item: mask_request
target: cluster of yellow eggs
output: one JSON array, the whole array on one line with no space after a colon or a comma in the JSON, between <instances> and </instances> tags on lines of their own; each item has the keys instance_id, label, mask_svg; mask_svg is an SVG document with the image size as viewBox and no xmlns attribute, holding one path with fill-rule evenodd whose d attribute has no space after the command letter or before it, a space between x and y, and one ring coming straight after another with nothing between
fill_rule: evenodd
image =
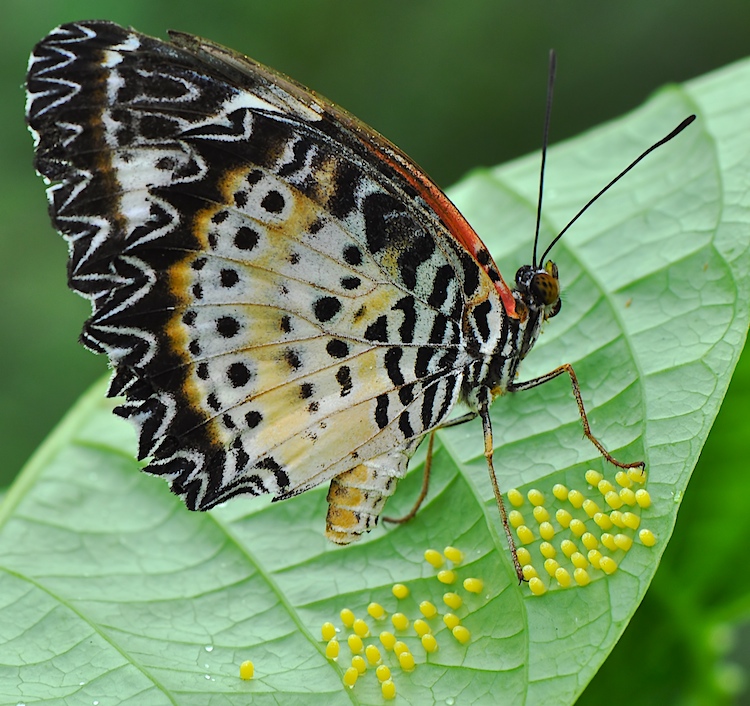
<instances>
[{"instance_id":1,"label":"cluster of yellow eggs","mask_svg":"<svg viewBox=\"0 0 750 706\"><path fill-rule=\"evenodd\" d=\"M411 630L419 639L425 657L439 648L431 622L440 617L455 640L465 645L472 637L455 612L463 605L464 599L455 590L443 594L446 611L441 614L437 606L427 599L418 603L419 615L411 619L404 613L397 610L389 615L392 629L375 630L374 625L389 618L388 613L380 603L372 602L366 608L368 618L358 618L350 608L340 610L341 631L331 622L325 622L321 628L321 637L326 642L325 653L327 658L338 661L341 655L341 641L347 644L349 665L343 671L343 683L351 689L369 669L374 668L384 698L391 699L397 694L391 667L397 667L406 672L414 671L422 655L415 656L404 640ZM446 586L458 581L457 568L463 560L463 553L454 547L446 547L442 553L430 548L424 554L425 560L437 570L436 579ZM483 580L470 576L461 583L465 591L476 595L483 590ZM392 593L399 602L409 597L410 591L406 585L397 583L392 586Z\"/></svg>"},{"instance_id":2,"label":"cluster of yellow eggs","mask_svg":"<svg viewBox=\"0 0 750 706\"><path fill-rule=\"evenodd\" d=\"M650 547L655 545L657 539L651 530L640 527L642 510L651 506L651 497L645 488L646 474L640 468L616 473L614 485L595 469L585 472L586 491L570 489L559 483L552 488L552 495L561 505L552 516L545 504L545 494L533 487L524 496L517 488L507 491L507 498L514 509L507 515L519 541L517 555L532 595L541 595L551 588L566 588L572 585L587 586L593 579L616 572L621 557L633 546L635 531L642 545ZM543 571L538 571L534 564L536 553L543 562ZM532 529L526 500L530 506L530 515L536 525L536 532ZM541 578L546 574L550 579Z\"/></svg>"}]
</instances>

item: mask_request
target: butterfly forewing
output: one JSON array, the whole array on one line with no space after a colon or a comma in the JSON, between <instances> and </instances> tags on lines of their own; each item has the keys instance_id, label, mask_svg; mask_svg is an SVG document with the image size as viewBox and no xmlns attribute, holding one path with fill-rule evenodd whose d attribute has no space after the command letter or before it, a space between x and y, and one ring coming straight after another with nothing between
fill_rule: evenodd
<instances>
[{"instance_id":1,"label":"butterfly forewing","mask_svg":"<svg viewBox=\"0 0 750 706\"><path fill-rule=\"evenodd\" d=\"M164 475L192 509L206 509L238 493L292 495L364 464L399 478L422 435L445 419L459 395L465 369L473 360L466 347L465 310L501 290L488 255L478 264L479 239L471 253L445 226L455 211L418 192L411 173L438 189L389 144L325 101L256 64L179 34L180 48L101 21L60 27L37 46L30 63L28 121L38 138L36 169L55 184L50 188L51 218L70 244L70 285L93 302L81 339L92 349L107 353L115 370L110 393L127 396L118 412L134 421L140 430L140 456L152 458L147 470Z\"/></svg>"}]
</instances>

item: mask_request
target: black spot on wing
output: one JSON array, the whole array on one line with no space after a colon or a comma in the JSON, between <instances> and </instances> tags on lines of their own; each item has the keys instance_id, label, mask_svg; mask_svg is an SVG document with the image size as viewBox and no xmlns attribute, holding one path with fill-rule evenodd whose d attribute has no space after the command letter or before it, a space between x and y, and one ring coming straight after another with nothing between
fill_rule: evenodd
<instances>
[{"instance_id":1,"label":"black spot on wing","mask_svg":"<svg viewBox=\"0 0 750 706\"><path fill-rule=\"evenodd\" d=\"M490 329L488 320L488 316L492 306L490 300L487 299L474 307L471 314L476 324L478 331L484 342L488 340L490 336Z\"/></svg>"},{"instance_id":2,"label":"black spot on wing","mask_svg":"<svg viewBox=\"0 0 750 706\"><path fill-rule=\"evenodd\" d=\"M387 394L382 394L377 397L376 402L376 406L374 418L376 423L381 430L388 425L389 421L388 415L389 399Z\"/></svg>"},{"instance_id":3,"label":"black spot on wing","mask_svg":"<svg viewBox=\"0 0 750 706\"><path fill-rule=\"evenodd\" d=\"M426 302L431 306L438 309L444 305L448 295L448 290L451 283L455 278L455 273L453 269L450 265L445 264L440 267L434 275L432 290Z\"/></svg>"},{"instance_id":4,"label":"black spot on wing","mask_svg":"<svg viewBox=\"0 0 750 706\"><path fill-rule=\"evenodd\" d=\"M341 309L341 303L336 297L328 296L317 298L313 305L313 312L318 321L322 322L326 322L332 319Z\"/></svg>"},{"instance_id":5,"label":"black spot on wing","mask_svg":"<svg viewBox=\"0 0 750 706\"><path fill-rule=\"evenodd\" d=\"M352 390L353 385L352 381L350 368L344 365L339 368L336 373L336 379L339 384L341 389L340 394L341 397L347 396Z\"/></svg>"},{"instance_id":6,"label":"black spot on wing","mask_svg":"<svg viewBox=\"0 0 750 706\"><path fill-rule=\"evenodd\" d=\"M384 359L385 364L388 375L393 384L397 386L403 385L405 380L400 367L400 362L403 355L403 349L396 347L392 347L387 350Z\"/></svg>"},{"instance_id":7,"label":"black spot on wing","mask_svg":"<svg viewBox=\"0 0 750 706\"><path fill-rule=\"evenodd\" d=\"M386 342L388 339L387 322L387 318L385 315L381 315L371 324L365 330L364 336L367 340L375 342Z\"/></svg>"},{"instance_id":8,"label":"black spot on wing","mask_svg":"<svg viewBox=\"0 0 750 706\"><path fill-rule=\"evenodd\" d=\"M426 234L420 233L410 240L408 245L400 254L398 258L397 265L402 279L405 285L408 289L413 291L416 287L417 283L417 271L420 265L429 260L435 250L435 244L433 238Z\"/></svg>"},{"instance_id":9,"label":"black spot on wing","mask_svg":"<svg viewBox=\"0 0 750 706\"><path fill-rule=\"evenodd\" d=\"M392 309L403 311L404 319L399 328L399 332L400 340L405 343L412 343L413 341L417 318L414 296L407 296L402 298L393 305Z\"/></svg>"}]
</instances>

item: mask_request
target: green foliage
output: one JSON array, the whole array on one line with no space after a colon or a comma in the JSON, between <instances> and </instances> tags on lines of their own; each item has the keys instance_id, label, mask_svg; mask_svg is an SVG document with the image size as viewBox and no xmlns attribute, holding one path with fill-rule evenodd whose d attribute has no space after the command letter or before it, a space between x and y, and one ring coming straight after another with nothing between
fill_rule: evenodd
<instances>
[{"instance_id":1,"label":"green foliage","mask_svg":"<svg viewBox=\"0 0 750 706\"><path fill-rule=\"evenodd\" d=\"M623 460L646 459L653 505L643 519L660 539L655 549L634 545L613 576L535 598L515 581L483 463L478 424L449 429L440 434L430 497L416 520L397 529L378 529L358 545L337 549L324 540L325 487L273 506L264 498L234 501L208 514L190 515L159 481L137 473L131 428L110 415L99 384L75 407L20 475L0 506L0 620L4 645L0 668L0 702L175 704L295 704L383 703L373 673L350 691L341 686L342 667L325 659L318 629L346 606L361 615L373 599L395 611L392 582L409 583L413 599L440 602L443 589L421 557L425 548L454 544L466 552L465 574L483 577L487 594L466 599L463 621L473 638L464 648L433 623L441 649L427 659L411 639L418 666L410 675L394 669L397 690L406 703L496 703L572 704L607 657L646 592L672 531L682 495L738 360L748 327L750 165L750 62L681 87L666 89L635 114L551 150L543 238L547 242L579 207L638 152L694 111L699 122L650 158L578 224L554 252L566 293L563 308L523 367L524 379L567 361L575 365L595 433ZM556 481L575 486L588 466L608 471L582 436L567 381L560 380L494 404L496 463L503 486L551 488ZM491 249L507 278L529 257L538 165L537 157L472 175L451 193ZM689 564L705 601L721 568L706 559L710 543ZM388 511L395 514L409 507L420 481L416 471L403 482ZM643 704L635 681L615 671L618 689ZM237 669L244 658L255 661L256 679L240 682ZM662 600L678 602L671 576L663 582Z\"/></svg>"}]
</instances>

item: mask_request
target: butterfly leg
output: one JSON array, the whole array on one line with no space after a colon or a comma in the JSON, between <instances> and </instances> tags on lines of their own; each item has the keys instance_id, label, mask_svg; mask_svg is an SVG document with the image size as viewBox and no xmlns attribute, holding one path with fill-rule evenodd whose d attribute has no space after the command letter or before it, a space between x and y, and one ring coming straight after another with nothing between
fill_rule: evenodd
<instances>
[{"instance_id":1,"label":"butterfly leg","mask_svg":"<svg viewBox=\"0 0 750 706\"><path fill-rule=\"evenodd\" d=\"M489 413L490 400L486 397L480 402L479 412L482 422L484 437L484 453L493 490L505 533L514 566L519 582L524 581L522 568L519 561L515 544L508 520L502 494L499 488L494 468L493 455L494 448L491 421Z\"/></svg>"},{"instance_id":2,"label":"butterfly leg","mask_svg":"<svg viewBox=\"0 0 750 706\"><path fill-rule=\"evenodd\" d=\"M508 391L515 392L531 389L547 382L565 373L569 376L577 405L585 436L597 449L604 458L613 465L621 469L636 468L645 469L645 462L622 463L612 456L592 433L583 402L578 381L571 364L566 363L544 375L519 383L511 383L508 387Z\"/></svg>"},{"instance_id":3,"label":"butterfly leg","mask_svg":"<svg viewBox=\"0 0 750 706\"><path fill-rule=\"evenodd\" d=\"M427 452L423 470L423 481L419 496L410 511L401 517L389 517L383 516L381 521L395 524L402 524L407 522L413 518L417 513L426 497L429 487L434 441L434 435L437 430L454 426L470 421L478 416L474 412L470 412L461 416L443 423L432 429L429 436Z\"/></svg>"}]
</instances>

